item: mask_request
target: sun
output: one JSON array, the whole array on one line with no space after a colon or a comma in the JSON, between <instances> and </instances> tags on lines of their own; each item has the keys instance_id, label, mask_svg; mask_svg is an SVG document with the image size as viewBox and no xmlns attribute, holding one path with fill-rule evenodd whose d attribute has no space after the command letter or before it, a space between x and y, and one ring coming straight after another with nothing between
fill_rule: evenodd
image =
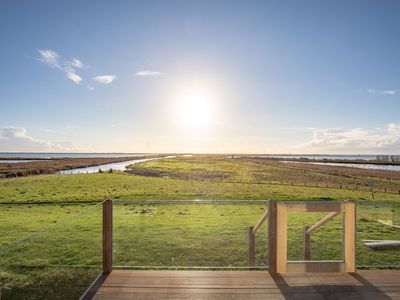
<instances>
[{"instance_id":1,"label":"sun","mask_svg":"<svg viewBox=\"0 0 400 300\"><path fill-rule=\"evenodd\" d=\"M210 127L214 121L215 113L215 100L213 95L210 90L203 87L192 87L186 89L181 92L179 96L177 109L180 125L188 129L198 131L204 130Z\"/></svg>"}]
</instances>

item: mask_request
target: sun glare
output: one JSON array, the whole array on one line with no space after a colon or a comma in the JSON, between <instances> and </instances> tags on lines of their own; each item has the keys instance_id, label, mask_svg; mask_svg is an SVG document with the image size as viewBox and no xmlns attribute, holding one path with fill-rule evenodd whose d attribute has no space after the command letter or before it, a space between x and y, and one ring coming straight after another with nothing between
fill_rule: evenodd
<instances>
[{"instance_id":1,"label":"sun glare","mask_svg":"<svg viewBox=\"0 0 400 300\"><path fill-rule=\"evenodd\" d=\"M214 120L215 109L214 104L215 99L211 93L207 90L203 88L191 88L182 92L179 98L178 106L177 110L179 115L179 120L182 126L183 126L187 129L199 131L209 128L212 124Z\"/></svg>"}]
</instances>

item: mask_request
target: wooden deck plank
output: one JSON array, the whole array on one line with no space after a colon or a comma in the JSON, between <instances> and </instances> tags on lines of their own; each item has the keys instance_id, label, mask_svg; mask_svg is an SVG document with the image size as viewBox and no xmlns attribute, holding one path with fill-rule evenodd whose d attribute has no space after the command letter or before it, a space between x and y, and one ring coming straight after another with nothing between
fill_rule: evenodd
<instances>
[{"instance_id":1,"label":"wooden deck plank","mask_svg":"<svg viewBox=\"0 0 400 300\"><path fill-rule=\"evenodd\" d=\"M99 300L108 299L137 299L141 300L156 299L197 299L217 300L234 299L252 300L265 299L327 299L400 299L400 270L362 270L355 274L339 273L320 273L290 274L271 276L268 272L262 271L148 271L114 270L105 280L97 291L93 299Z\"/></svg>"}]
</instances>

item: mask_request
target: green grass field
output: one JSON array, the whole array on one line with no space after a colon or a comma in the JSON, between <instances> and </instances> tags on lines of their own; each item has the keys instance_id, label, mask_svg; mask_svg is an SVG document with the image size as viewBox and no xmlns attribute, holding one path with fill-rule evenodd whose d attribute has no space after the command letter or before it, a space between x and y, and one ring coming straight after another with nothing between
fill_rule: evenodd
<instances>
[{"instance_id":1,"label":"green grass field","mask_svg":"<svg viewBox=\"0 0 400 300\"><path fill-rule=\"evenodd\" d=\"M399 215L400 195L381 192L374 192L374 200L370 191L351 189L351 178L342 175L312 171L279 169L279 165L256 166L254 162L206 157L185 158L152 161L135 166L145 176L116 173L65 175L44 175L0 180L0 278L2 299L67 299L77 299L100 271L101 261L101 205L95 205L105 199L115 199L114 206L114 264L121 267L137 268L142 267L222 267L226 268L245 267L247 263L247 228L254 225L266 210L266 200L357 200L357 264L361 267L399 268L400 249L371 250L362 244L362 239L400 239L400 229L383 225L378 220L396 219ZM312 259L341 259L341 216L318 229L312 236ZM313 224L324 215L318 213L290 214L289 219L288 259L299 260L302 256L302 233L304 226ZM256 248L257 266L266 267L268 255L266 229L264 224L257 237ZM250 203L235 201L220 204L170 203L167 199L242 199L257 200ZM287 178L287 183L274 182L260 183L259 176L263 172L265 177ZM298 183L301 172L311 173L303 177L308 186L291 184L290 173L294 182ZM341 177L349 189L325 186L329 182L339 183ZM380 178L356 177L355 182L364 184L372 179L382 183ZM310 186L314 180L320 181L319 187ZM388 184L397 187L398 182L392 179ZM18 241L30 235L30 239ZM153 199L162 201L148 202Z\"/></svg>"}]
</instances>

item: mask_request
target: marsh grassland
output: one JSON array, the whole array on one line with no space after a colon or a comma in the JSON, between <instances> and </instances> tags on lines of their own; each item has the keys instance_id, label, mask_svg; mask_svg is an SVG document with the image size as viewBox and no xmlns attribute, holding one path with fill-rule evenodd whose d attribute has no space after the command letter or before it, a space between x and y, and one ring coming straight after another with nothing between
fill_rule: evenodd
<instances>
[{"instance_id":1,"label":"marsh grassland","mask_svg":"<svg viewBox=\"0 0 400 300\"><path fill-rule=\"evenodd\" d=\"M274 161L246 158L240 159L218 156L194 156L157 160L131 166L130 173L116 173L61 175L42 175L0 180L0 279L2 299L77 299L101 271L101 200L114 198L114 265L123 268L191 268L206 267L215 269L224 268L245 268L247 263L247 227L255 225L266 209L268 200L308 200L312 201L357 200L357 265L364 268L400 268L400 249L372 250L363 245L362 239L400 239L400 229L381 224L379 220L399 220L400 196L397 192L400 187L400 179L391 173L374 173L354 172L341 168L315 168L297 164L285 164ZM312 234L312 259L341 259L341 217L337 217ZM319 213L289 215L288 259L299 261L302 257L302 234L304 226L313 224L324 215ZM260 229L256 243L256 265L261 268L267 268L267 250L266 224ZM230 200L219 202L206 203L170 201L193 199ZM370 181L374 182L373 195L367 186Z\"/></svg>"}]
</instances>

